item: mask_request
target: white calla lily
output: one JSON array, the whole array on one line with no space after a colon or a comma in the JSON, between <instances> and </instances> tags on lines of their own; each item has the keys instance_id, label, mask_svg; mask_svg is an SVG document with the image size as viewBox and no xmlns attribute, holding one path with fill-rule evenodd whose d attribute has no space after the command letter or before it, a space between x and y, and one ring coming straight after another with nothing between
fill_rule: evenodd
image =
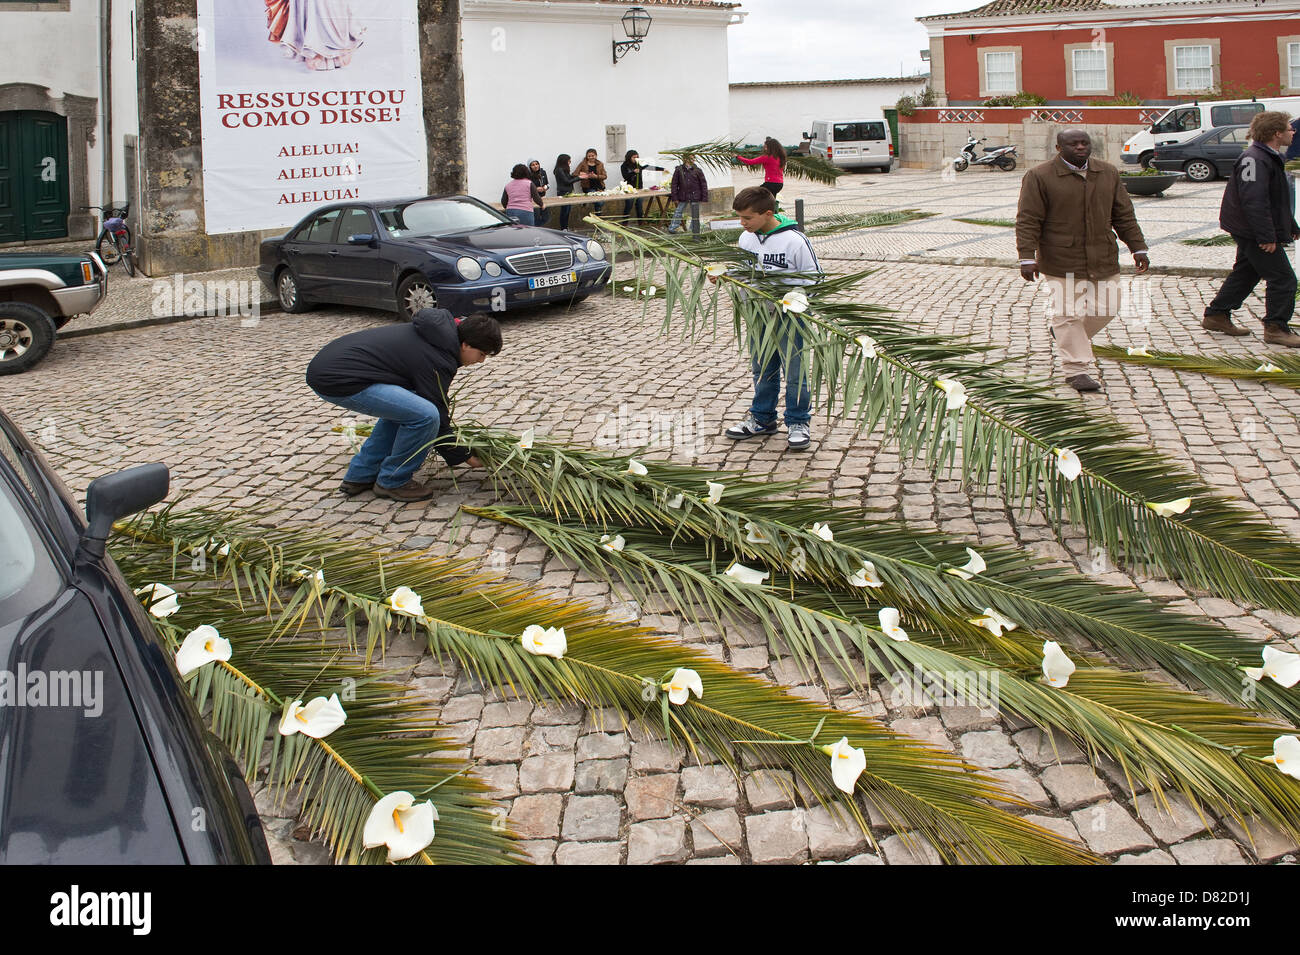
<instances>
[{"instance_id":1,"label":"white calla lily","mask_svg":"<svg viewBox=\"0 0 1300 955\"><path fill-rule=\"evenodd\" d=\"M325 581L323 569L318 569L313 572L310 568L301 568L296 571L295 577L302 579L308 579L312 581L314 587L322 590L325 586Z\"/></svg>"},{"instance_id":2,"label":"white calla lily","mask_svg":"<svg viewBox=\"0 0 1300 955\"><path fill-rule=\"evenodd\" d=\"M666 502L666 507L674 509L679 509L683 506L684 500L684 494L679 493Z\"/></svg>"},{"instance_id":3,"label":"white calla lily","mask_svg":"<svg viewBox=\"0 0 1300 955\"><path fill-rule=\"evenodd\" d=\"M1045 641L1043 648L1043 654L1042 671L1049 685L1060 688L1066 686L1070 676L1076 671L1076 665L1064 652L1056 641Z\"/></svg>"},{"instance_id":4,"label":"white calla lily","mask_svg":"<svg viewBox=\"0 0 1300 955\"><path fill-rule=\"evenodd\" d=\"M1282 372L1283 369L1270 362L1265 362L1255 369L1255 373L1277 373Z\"/></svg>"},{"instance_id":5,"label":"white calla lily","mask_svg":"<svg viewBox=\"0 0 1300 955\"><path fill-rule=\"evenodd\" d=\"M842 737L840 741L831 746L824 746L820 749L830 757L833 782L837 788L850 795L854 793L857 780L865 769L866 765L864 750L850 746L846 737Z\"/></svg>"},{"instance_id":6,"label":"white calla lily","mask_svg":"<svg viewBox=\"0 0 1300 955\"><path fill-rule=\"evenodd\" d=\"M645 465L634 459L629 459L626 473L637 476L648 476L648 470Z\"/></svg>"},{"instance_id":7,"label":"white calla lily","mask_svg":"<svg viewBox=\"0 0 1300 955\"><path fill-rule=\"evenodd\" d=\"M670 702L675 705L681 705L687 702L692 691L698 699L703 697L702 681L697 671L689 668L677 668L673 674L669 682L660 687L667 691Z\"/></svg>"},{"instance_id":8,"label":"white calla lily","mask_svg":"<svg viewBox=\"0 0 1300 955\"><path fill-rule=\"evenodd\" d=\"M629 293L635 292L635 288L632 286L623 286L622 291Z\"/></svg>"},{"instance_id":9,"label":"white calla lily","mask_svg":"<svg viewBox=\"0 0 1300 955\"><path fill-rule=\"evenodd\" d=\"M770 572L761 571L733 562L723 574L745 584L761 586L770 575Z\"/></svg>"},{"instance_id":10,"label":"white calla lily","mask_svg":"<svg viewBox=\"0 0 1300 955\"><path fill-rule=\"evenodd\" d=\"M781 308L786 311L798 313L803 313L809 308L809 302L806 293L798 290L791 290L786 293L779 303Z\"/></svg>"},{"instance_id":11,"label":"white calla lily","mask_svg":"<svg viewBox=\"0 0 1300 955\"><path fill-rule=\"evenodd\" d=\"M900 625L900 612L895 608L887 607L880 610L878 616L881 630L887 636L897 641L909 641L908 633Z\"/></svg>"},{"instance_id":12,"label":"white calla lily","mask_svg":"<svg viewBox=\"0 0 1300 955\"><path fill-rule=\"evenodd\" d=\"M424 615L421 596L408 587L400 585L390 596L387 602L389 609L402 614L419 617Z\"/></svg>"},{"instance_id":13,"label":"white calla lily","mask_svg":"<svg viewBox=\"0 0 1300 955\"><path fill-rule=\"evenodd\" d=\"M535 429L530 427L524 431L520 438L518 445L522 450L529 450L533 447L535 436Z\"/></svg>"},{"instance_id":14,"label":"white calla lily","mask_svg":"<svg viewBox=\"0 0 1300 955\"><path fill-rule=\"evenodd\" d=\"M1056 459L1056 466L1058 473L1069 481L1073 482L1079 477L1082 471L1081 462L1076 453L1068 449L1054 449L1053 453Z\"/></svg>"},{"instance_id":15,"label":"white calla lily","mask_svg":"<svg viewBox=\"0 0 1300 955\"><path fill-rule=\"evenodd\" d=\"M232 647L229 640L220 637L219 630L209 625L202 625L189 632L174 656L178 672L183 677L203 666L214 661L229 661L232 655Z\"/></svg>"},{"instance_id":16,"label":"white calla lily","mask_svg":"<svg viewBox=\"0 0 1300 955\"><path fill-rule=\"evenodd\" d=\"M643 296L648 297L653 297L657 294L657 289L655 285L651 285L642 292Z\"/></svg>"},{"instance_id":17,"label":"white calla lily","mask_svg":"<svg viewBox=\"0 0 1300 955\"><path fill-rule=\"evenodd\" d=\"M431 801L416 803L410 792L398 791L384 797L378 801L367 818L363 830L363 846L368 849L383 845L388 847L388 862L398 862L414 856L428 846L434 838L434 823L440 818Z\"/></svg>"},{"instance_id":18,"label":"white calla lily","mask_svg":"<svg viewBox=\"0 0 1300 955\"><path fill-rule=\"evenodd\" d=\"M1131 346L1127 348L1127 354L1130 356L1138 356L1151 357L1150 353L1145 346Z\"/></svg>"},{"instance_id":19,"label":"white calla lily","mask_svg":"<svg viewBox=\"0 0 1300 955\"><path fill-rule=\"evenodd\" d=\"M986 564L980 554L968 546L965 550L969 557L968 561L964 566L948 568L946 572L966 580L971 579L974 575L983 573L986 569Z\"/></svg>"},{"instance_id":20,"label":"white calla lily","mask_svg":"<svg viewBox=\"0 0 1300 955\"><path fill-rule=\"evenodd\" d=\"M991 608L986 607L983 611L983 615L969 620L970 623L988 630L995 636L1000 636L1003 631L1011 631L1018 628L1018 624Z\"/></svg>"},{"instance_id":21,"label":"white calla lily","mask_svg":"<svg viewBox=\"0 0 1300 955\"><path fill-rule=\"evenodd\" d=\"M602 547L607 550L613 552L622 552L625 545L625 540L622 535L616 535L611 537L610 535L602 535L599 542Z\"/></svg>"},{"instance_id":22,"label":"white calla lily","mask_svg":"<svg viewBox=\"0 0 1300 955\"><path fill-rule=\"evenodd\" d=\"M1243 668L1244 672L1253 679L1259 681L1266 675L1282 686L1289 689L1300 683L1300 654L1279 650L1271 646L1267 646L1262 649L1263 666L1259 668Z\"/></svg>"},{"instance_id":23,"label":"white calla lily","mask_svg":"<svg viewBox=\"0 0 1300 955\"><path fill-rule=\"evenodd\" d=\"M1274 750L1273 755L1262 757L1263 761L1274 763L1282 773L1300 780L1300 738L1294 735L1285 735L1274 739Z\"/></svg>"},{"instance_id":24,"label":"white calla lily","mask_svg":"<svg viewBox=\"0 0 1300 955\"><path fill-rule=\"evenodd\" d=\"M951 411L960 409L967 403L968 396L964 385L953 379L937 379L935 385L946 393L946 410Z\"/></svg>"},{"instance_id":25,"label":"white calla lily","mask_svg":"<svg viewBox=\"0 0 1300 955\"><path fill-rule=\"evenodd\" d=\"M745 523L745 529L747 533L746 539L746 543L757 544L772 544L771 540L762 533L757 524L751 521Z\"/></svg>"},{"instance_id":26,"label":"white calla lily","mask_svg":"<svg viewBox=\"0 0 1300 955\"><path fill-rule=\"evenodd\" d=\"M1147 502L1146 506L1162 517L1171 517L1175 515L1184 513L1191 506L1191 497L1186 497L1165 502Z\"/></svg>"},{"instance_id":27,"label":"white calla lily","mask_svg":"<svg viewBox=\"0 0 1300 955\"><path fill-rule=\"evenodd\" d=\"M725 490L725 486L723 483L710 481L706 483L708 489L708 493L705 498L707 502L715 505L719 503Z\"/></svg>"},{"instance_id":28,"label":"white calla lily","mask_svg":"<svg viewBox=\"0 0 1300 955\"><path fill-rule=\"evenodd\" d=\"M862 353L865 358L873 359L877 357L880 349L878 344L874 339L867 335L859 335L856 339Z\"/></svg>"},{"instance_id":29,"label":"white calla lily","mask_svg":"<svg viewBox=\"0 0 1300 955\"><path fill-rule=\"evenodd\" d=\"M872 561L863 561L861 569L848 577L847 581L850 586L876 588L883 587L884 583L878 575Z\"/></svg>"},{"instance_id":30,"label":"white calla lily","mask_svg":"<svg viewBox=\"0 0 1300 955\"><path fill-rule=\"evenodd\" d=\"M314 698L304 705L301 700L294 700L285 711L279 726L279 734L287 736L299 733L318 739L324 738L346 723L346 713L341 705L337 694L333 694L328 698L321 696Z\"/></svg>"},{"instance_id":31,"label":"white calla lily","mask_svg":"<svg viewBox=\"0 0 1300 955\"><path fill-rule=\"evenodd\" d=\"M563 628L543 628L537 625L531 625L526 627L521 636L521 642L523 649L534 655L543 655L550 656L556 659L561 659L567 650L567 638Z\"/></svg>"},{"instance_id":32,"label":"white calla lily","mask_svg":"<svg viewBox=\"0 0 1300 955\"><path fill-rule=\"evenodd\" d=\"M173 588L161 583L153 583L133 591L138 595L145 596L149 612L154 616L161 619L177 612L180 606L177 593Z\"/></svg>"},{"instance_id":33,"label":"white calla lily","mask_svg":"<svg viewBox=\"0 0 1300 955\"><path fill-rule=\"evenodd\" d=\"M833 541L833 534L827 523L821 522L815 522L811 529L811 533L827 543Z\"/></svg>"},{"instance_id":34,"label":"white calla lily","mask_svg":"<svg viewBox=\"0 0 1300 955\"><path fill-rule=\"evenodd\" d=\"M727 273L729 266L724 263L712 263L705 267L705 274L712 277L721 277Z\"/></svg>"}]
</instances>

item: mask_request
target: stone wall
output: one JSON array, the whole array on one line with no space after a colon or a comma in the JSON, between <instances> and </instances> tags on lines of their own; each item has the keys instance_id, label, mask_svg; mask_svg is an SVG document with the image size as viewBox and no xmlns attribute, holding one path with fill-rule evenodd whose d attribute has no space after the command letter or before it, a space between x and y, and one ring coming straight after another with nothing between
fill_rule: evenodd
<instances>
[{"instance_id":1,"label":"stone wall","mask_svg":"<svg viewBox=\"0 0 1300 955\"><path fill-rule=\"evenodd\" d=\"M137 9L141 203L137 224L138 261L148 276L256 265L259 243L265 234L258 231L209 236L204 230L202 157L198 57L193 47L197 18L195 0L139 0ZM429 192L461 192L465 182L465 124L460 45L459 0L417 0L421 26L424 115L429 155Z\"/></svg>"}]
</instances>

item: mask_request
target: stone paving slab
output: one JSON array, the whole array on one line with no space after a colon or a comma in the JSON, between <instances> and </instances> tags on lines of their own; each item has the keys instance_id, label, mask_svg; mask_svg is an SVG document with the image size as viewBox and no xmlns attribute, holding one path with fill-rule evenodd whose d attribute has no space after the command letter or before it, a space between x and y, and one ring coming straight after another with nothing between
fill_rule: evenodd
<instances>
[{"instance_id":1,"label":"stone paving slab","mask_svg":"<svg viewBox=\"0 0 1300 955\"><path fill-rule=\"evenodd\" d=\"M321 346L338 335L391 322L385 313L331 308L299 315L267 315L256 327L219 317L69 339L28 375L0 379L0 400L78 494L95 475L158 459L173 469L173 495L194 504L269 507L282 522L328 526L341 537L373 537L390 546L450 551L545 589L629 613L626 595L566 567L518 530L466 518L456 548L448 548L449 524L462 504L488 504L494 495L481 474L463 470L454 476L434 458L421 475L439 491L432 501L411 505L333 493L350 453L345 437L329 430L347 415L319 401L303 384L303 368ZM456 395L462 417L620 451L648 442L675 460L813 482L813 489L860 500L964 541L1014 544L1107 581L1138 583L1157 599L1257 638L1297 640L1300 620L1183 590L1169 581L1133 579L1098 561L1077 532L1058 542L1040 516L1015 514L1000 498L912 467L877 434L859 435L845 422L815 418L811 454L785 454L783 439L733 444L719 432L749 404L750 372L726 329L688 345L658 336L658 318L625 299L599 298L570 309L547 307L505 316L503 354L458 376ZM413 642L398 640L386 660L440 710L451 734L476 758L532 857L547 864L730 862L898 864L933 861L933 849L874 824L870 841L837 829L763 773L731 773L623 726L617 714L504 700L452 666L442 667ZM1253 839L1209 814L1193 833L1186 811L1157 819L1156 807L1133 797L1112 767L1089 768L1083 755L1059 740L1055 750L1021 721L896 704L875 689L859 696L843 680L811 681L771 655L753 627L692 627L657 603L639 609L642 620L667 635L837 707L863 713L986 763L1052 827L1129 863L1293 861L1294 849L1282 838L1252 826ZM1215 486L1264 508L1276 525L1300 538L1295 392L1275 386L1102 362L1103 395L1089 397ZM1055 374L1040 290L1007 269L883 262L860 289L864 300L890 305L908 327L992 341L1025 375ZM1177 351L1248 354L1252 341L1210 337L1195 321L1218 284L1213 278L1153 276L1149 314L1112 323L1101 340ZM260 805L278 862L320 863L325 854L294 825L293 809ZM864 194L905 180L896 173L855 184Z\"/></svg>"}]
</instances>

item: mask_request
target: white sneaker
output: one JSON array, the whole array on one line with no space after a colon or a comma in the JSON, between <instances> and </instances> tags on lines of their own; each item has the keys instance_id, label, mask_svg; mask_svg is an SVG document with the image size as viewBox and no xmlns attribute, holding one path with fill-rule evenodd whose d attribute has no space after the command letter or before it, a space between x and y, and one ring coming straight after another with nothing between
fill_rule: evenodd
<instances>
[{"instance_id":1,"label":"white sneaker","mask_svg":"<svg viewBox=\"0 0 1300 955\"><path fill-rule=\"evenodd\" d=\"M787 424L788 438L787 449L793 451L803 451L808 449L810 445L810 426L806 423Z\"/></svg>"}]
</instances>

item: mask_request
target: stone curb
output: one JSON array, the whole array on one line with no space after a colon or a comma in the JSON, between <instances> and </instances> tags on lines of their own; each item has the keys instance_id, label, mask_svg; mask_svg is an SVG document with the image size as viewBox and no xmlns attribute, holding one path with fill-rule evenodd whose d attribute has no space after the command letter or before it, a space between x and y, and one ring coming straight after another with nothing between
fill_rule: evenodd
<instances>
[{"instance_id":1,"label":"stone curb","mask_svg":"<svg viewBox=\"0 0 1300 955\"><path fill-rule=\"evenodd\" d=\"M60 330L57 339L71 339L111 332L174 324L213 316L203 313L192 315L177 315L125 321L78 329ZM284 311L277 300L258 303L258 315L278 313Z\"/></svg>"}]
</instances>

